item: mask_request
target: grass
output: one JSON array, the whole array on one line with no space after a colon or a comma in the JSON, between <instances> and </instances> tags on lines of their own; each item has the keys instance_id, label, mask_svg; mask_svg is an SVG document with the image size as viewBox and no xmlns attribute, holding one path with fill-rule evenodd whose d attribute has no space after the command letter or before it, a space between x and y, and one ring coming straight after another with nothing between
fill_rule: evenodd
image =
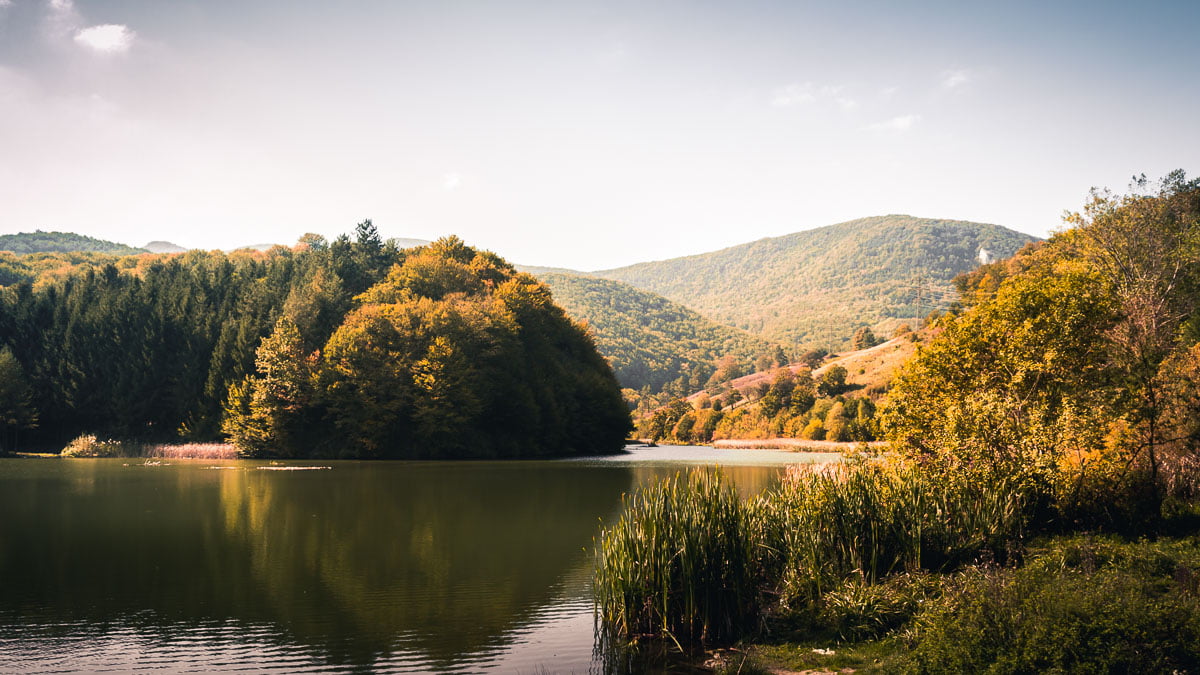
<instances>
[{"instance_id":1,"label":"grass","mask_svg":"<svg viewBox=\"0 0 1200 675\"><path fill-rule=\"evenodd\" d=\"M240 455L234 446L224 443L147 444L127 441L101 440L91 434L85 434L76 438L58 454L62 457L110 458L118 457L131 458L184 459L238 459Z\"/></svg>"},{"instance_id":2,"label":"grass","mask_svg":"<svg viewBox=\"0 0 1200 675\"><path fill-rule=\"evenodd\" d=\"M626 498L624 513L615 525L603 532L598 543L595 587L597 611L605 634L617 640L635 640L641 637L666 638L681 648L704 643L726 643L756 628L761 616L759 585L754 562L758 556L749 523L748 506L719 472L699 469L664 480Z\"/></svg>"},{"instance_id":3,"label":"grass","mask_svg":"<svg viewBox=\"0 0 1200 675\"><path fill-rule=\"evenodd\" d=\"M845 636L861 636L885 631L914 613L913 601L899 600L874 588L883 578L903 574L919 582L918 570L945 570L981 555L1002 559L1023 526L1022 499L1013 487L1001 481L986 486L925 473L910 465L862 461L854 463L792 468L781 486L749 502L742 502L717 471L699 470L655 484L628 498L621 520L600 535L595 588L599 622L607 636L627 640L650 636L672 641L682 649L727 644L760 630L764 608L787 615L799 626L835 622Z\"/></svg>"}]
</instances>

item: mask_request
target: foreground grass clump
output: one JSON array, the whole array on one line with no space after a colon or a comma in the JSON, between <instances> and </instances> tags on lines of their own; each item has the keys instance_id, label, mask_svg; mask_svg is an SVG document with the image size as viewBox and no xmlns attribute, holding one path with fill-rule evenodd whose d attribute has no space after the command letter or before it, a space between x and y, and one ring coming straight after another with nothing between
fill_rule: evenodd
<instances>
[{"instance_id":1,"label":"foreground grass clump","mask_svg":"<svg viewBox=\"0 0 1200 675\"><path fill-rule=\"evenodd\" d=\"M686 475L676 475L628 497L625 510L617 524L602 533L597 549L598 561L594 587L598 611L605 634L619 640L650 636L669 639L680 645L729 642L757 627L761 614L756 564L756 545L749 523L748 506L719 472L695 469Z\"/></svg>"}]
</instances>

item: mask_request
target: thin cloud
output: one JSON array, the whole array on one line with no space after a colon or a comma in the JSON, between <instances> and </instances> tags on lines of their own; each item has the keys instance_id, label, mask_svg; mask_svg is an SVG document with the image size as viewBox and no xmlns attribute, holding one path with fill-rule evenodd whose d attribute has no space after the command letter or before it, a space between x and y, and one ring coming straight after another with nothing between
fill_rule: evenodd
<instances>
[{"instance_id":1,"label":"thin cloud","mask_svg":"<svg viewBox=\"0 0 1200 675\"><path fill-rule=\"evenodd\" d=\"M846 87L842 85L815 85L809 81L802 83L792 83L775 88L772 93L771 100L771 105L775 107L789 107L797 105L810 103L819 100L827 100L832 99L844 110L848 110L857 106L857 102L847 97L838 96Z\"/></svg>"},{"instance_id":2,"label":"thin cloud","mask_svg":"<svg viewBox=\"0 0 1200 675\"><path fill-rule=\"evenodd\" d=\"M814 101L815 97L811 83L806 83L802 84L790 84L778 87L773 91L771 102L774 107L788 107L800 104Z\"/></svg>"},{"instance_id":3,"label":"thin cloud","mask_svg":"<svg viewBox=\"0 0 1200 675\"><path fill-rule=\"evenodd\" d=\"M968 70L949 70L944 72L942 79L942 86L947 89L955 88L968 83L972 80L972 73Z\"/></svg>"},{"instance_id":4,"label":"thin cloud","mask_svg":"<svg viewBox=\"0 0 1200 675\"><path fill-rule=\"evenodd\" d=\"M100 52L115 53L128 51L132 44L135 34L127 26L118 24L104 24L81 29L75 33L74 40L81 45Z\"/></svg>"},{"instance_id":5,"label":"thin cloud","mask_svg":"<svg viewBox=\"0 0 1200 675\"><path fill-rule=\"evenodd\" d=\"M9 7L13 4L12 0L0 0L0 8L5 8Z\"/></svg>"},{"instance_id":6,"label":"thin cloud","mask_svg":"<svg viewBox=\"0 0 1200 675\"><path fill-rule=\"evenodd\" d=\"M891 119L869 125L868 129L879 131L904 132L911 129L914 125L920 121L921 116L913 114L895 117Z\"/></svg>"},{"instance_id":7,"label":"thin cloud","mask_svg":"<svg viewBox=\"0 0 1200 675\"><path fill-rule=\"evenodd\" d=\"M442 185L443 190L449 192L457 190L461 184L461 175L455 172L443 174Z\"/></svg>"}]
</instances>

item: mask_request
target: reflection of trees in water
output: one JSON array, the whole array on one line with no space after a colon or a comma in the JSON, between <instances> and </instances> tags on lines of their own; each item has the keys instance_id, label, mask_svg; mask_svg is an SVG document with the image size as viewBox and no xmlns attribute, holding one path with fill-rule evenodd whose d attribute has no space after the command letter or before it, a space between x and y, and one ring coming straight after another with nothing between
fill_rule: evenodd
<instances>
[{"instance_id":1,"label":"reflection of trees in water","mask_svg":"<svg viewBox=\"0 0 1200 675\"><path fill-rule=\"evenodd\" d=\"M322 472L206 471L194 466L122 467L118 462L44 462L35 475L0 483L0 576L0 611L27 624L59 624L73 621L143 623L151 627L219 620L277 625L288 639L314 646L335 662L368 664L397 647L425 654L435 664L451 664L467 653L501 645L558 592L557 582L587 556L598 518L615 512L620 494L631 487L630 469L553 463L343 464Z\"/></svg>"},{"instance_id":2,"label":"reflection of trees in water","mask_svg":"<svg viewBox=\"0 0 1200 675\"><path fill-rule=\"evenodd\" d=\"M386 651L403 635L403 647L422 651L438 662L451 662L459 655L493 645L557 594L556 582L584 555L581 549L589 545L597 516L612 510L629 483L628 471L559 465L479 463L475 464L366 465L342 466L336 489L318 489L325 475L313 473L280 477L261 472L228 472L222 487L225 521L234 538L250 542L253 576L262 583L283 624L302 639L326 639L335 612L339 631L354 635L356 645Z\"/></svg>"}]
</instances>

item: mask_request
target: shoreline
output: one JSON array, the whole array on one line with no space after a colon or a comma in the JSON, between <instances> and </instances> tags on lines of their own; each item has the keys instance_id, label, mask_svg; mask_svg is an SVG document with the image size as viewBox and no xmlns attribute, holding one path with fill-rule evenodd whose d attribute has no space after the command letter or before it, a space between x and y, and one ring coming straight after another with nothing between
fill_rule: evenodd
<instances>
[{"instance_id":1,"label":"shoreline","mask_svg":"<svg viewBox=\"0 0 1200 675\"><path fill-rule=\"evenodd\" d=\"M711 447L719 449L736 449L775 450L795 452L848 452L865 448L875 450L881 450L887 447L887 441L853 442L824 441L786 438L774 438L772 439L727 439L712 441Z\"/></svg>"}]
</instances>

